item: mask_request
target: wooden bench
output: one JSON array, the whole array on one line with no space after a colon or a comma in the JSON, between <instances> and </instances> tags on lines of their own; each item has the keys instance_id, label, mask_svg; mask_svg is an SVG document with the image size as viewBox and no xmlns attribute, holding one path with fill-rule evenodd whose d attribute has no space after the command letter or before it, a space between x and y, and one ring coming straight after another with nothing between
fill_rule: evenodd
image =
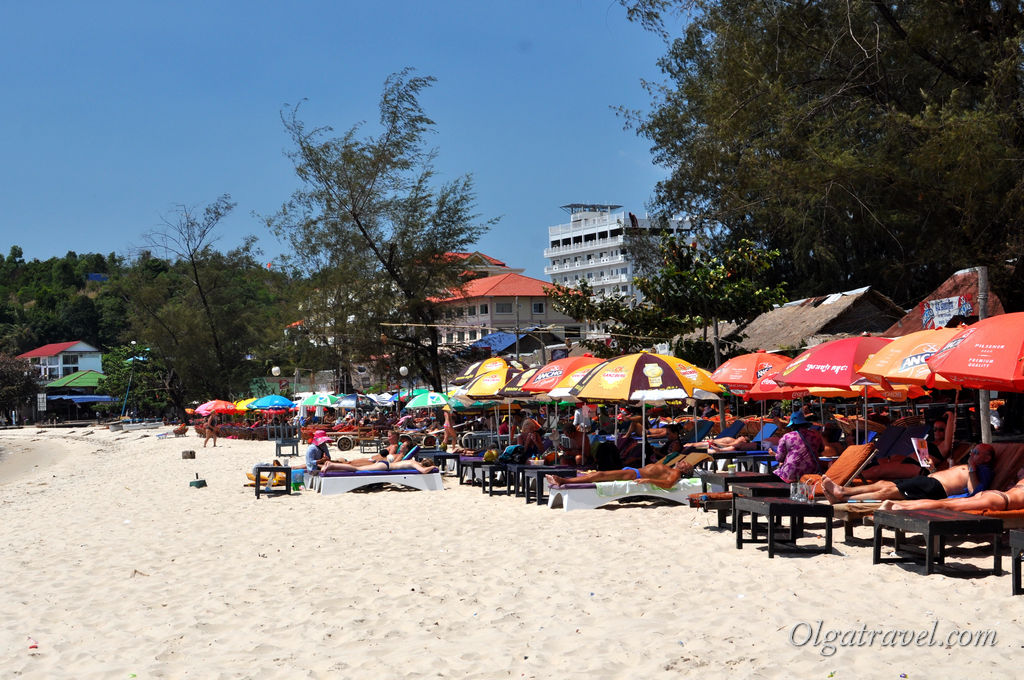
<instances>
[{"instance_id":1,"label":"wooden bench","mask_svg":"<svg viewBox=\"0 0 1024 680\"><path fill-rule=\"evenodd\" d=\"M965 536L990 538L993 552L993 574L1001 575L1000 537L1002 532L1002 520L943 509L929 510L875 510L873 517L874 526L873 547L873 565L883 562L881 555L882 529L889 528L895 531L894 551L899 551L901 541L907 533L923 534L925 543L925 564L926 574L933 574L935 564L943 565L945 561L945 548L946 538L952 536ZM908 558L892 558L884 561L893 562L907 561Z\"/></svg>"}]
</instances>

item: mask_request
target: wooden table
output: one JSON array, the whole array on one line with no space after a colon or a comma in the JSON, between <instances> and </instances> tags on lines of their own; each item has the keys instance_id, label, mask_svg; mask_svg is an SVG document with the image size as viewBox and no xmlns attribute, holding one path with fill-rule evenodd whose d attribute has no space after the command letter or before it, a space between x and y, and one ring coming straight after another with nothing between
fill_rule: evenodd
<instances>
[{"instance_id":1,"label":"wooden table","mask_svg":"<svg viewBox=\"0 0 1024 680\"><path fill-rule=\"evenodd\" d=\"M720 487L724 491L728 491L732 484L780 481L779 477L775 474L742 471L738 472L716 471L701 471L697 473L701 480L702 492L707 492L710 487Z\"/></svg>"},{"instance_id":2,"label":"wooden table","mask_svg":"<svg viewBox=\"0 0 1024 680\"><path fill-rule=\"evenodd\" d=\"M292 494L292 467L271 466L254 466L253 474L255 481L255 497L258 499L262 493L267 495ZM286 473L286 483L283 489L279 487L273 487L272 482L278 473ZM262 473L268 473L268 479L272 481L263 489L260 482Z\"/></svg>"},{"instance_id":3,"label":"wooden table","mask_svg":"<svg viewBox=\"0 0 1024 680\"><path fill-rule=\"evenodd\" d=\"M576 475L578 470L575 466L568 466L526 465L520 470L526 479L524 483L524 490L525 500L527 504L531 502L531 492L529 482L529 476L534 474L536 483L535 489L536 505L545 505L547 498L544 492L544 476L550 474L561 476L568 475Z\"/></svg>"},{"instance_id":4,"label":"wooden table","mask_svg":"<svg viewBox=\"0 0 1024 680\"><path fill-rule=\"evenodd\" d=\"M844 530L844 541L849 542L850 539L854 538L853 530L855 526L860 526L865 524L865 519L872 516L875 511L879 508L880 503L838 503L833 506L834 512L834 518L842 521Z\"/></svg>"},{"instance_id":5,"label":"wooden table","mask_svg":"<svg viewBox=\"0 0 1024 680\"><path fill-rule=\"evenodd\" d=\"M831 523L833 515L832 505L826 504L819 504L774 497L755 498L736 496L733 500L733 524L735 528L737 550L744 544L742 519L744 514L750 513L750 538L745 542L758 542L756 516L763 515L768 518L767 539L769 558L773 558L776 551L777 534L781 529L781 518L786 517L790 518L789 535L785 542L790 544L789 549L798 549L795 543L803 534L803 522L806 517L820 517L825 519L825 545L822 552L830 553L832 549L832 530Z\"/></svg>"},{"instance_id":6,"label":"wooden table","mask_svg":"<svg viewBox=\"0 0 1024 680\"><path fill-rule=\"evenodd\" d=\"M874 511L873 564L883 563L881 555L882 529L888 527L895 531L894 550L899 552L901 539L908 533L924 534L925 540L925 561L926 575L934 572L934 564L943 565L945 560L945 538L951 536L975 536L990 537L993 553L993 574L1001 575L1000 537L1002 532L1002 520L944 509L924 510L879 510ZM892 562L906 561L907 557L884 560Z\"/></svg>"},{"instance_id":7,"label":"wooden table","mask_svg":"<svg viewBox=\"0 0 1024 680\"><path fill-rule=\"evenodd\" d=\"M1024 588L1022 588L1021 561L1024 550L1024 531L1014 530L1009 532L1010 553L1011 563L1011 573L1012 595L1019 595L1024 593Z\"/></svg>"},{"instance_id":8,"label":"wooden table","mask_svg":"<svg viewBox=\"0 0 1024 680\"><path fill-rule=\"evenodd\" d=\"M765 497L789 497L791 488L789 483L781 482L733 482L730 489L738 496L752 497L756 498Z\"/></svg>"}]
</instances>

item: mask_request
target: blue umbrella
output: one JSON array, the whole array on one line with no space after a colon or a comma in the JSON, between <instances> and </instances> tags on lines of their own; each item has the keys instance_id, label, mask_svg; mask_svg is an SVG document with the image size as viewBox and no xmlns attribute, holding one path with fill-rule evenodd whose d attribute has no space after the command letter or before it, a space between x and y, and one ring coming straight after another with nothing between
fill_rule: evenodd
<instances>
[{"instance_id":1,"label":"blue umbrella","mask_svg":"<svg viewBox=\"0 0 1024 680\"><path fill-rule=\"evenodd\" d=\"M364 394L352 393L354 394L342 395L339 400L335 405L336 408L366 410L373 410L377 408L378 404Z\"/></svg>"},{"instance_id":2,"label":"blue umbrella","mask_svg":"<svg viewBox=\"0 0 1024 680\"><path fill-rule=\"evenodd\" d=\"M251 410L287 410L293 408L294 404L291 400L279 395L271 394L256 400L246 407Z\"/></svg>"}]
</instances>

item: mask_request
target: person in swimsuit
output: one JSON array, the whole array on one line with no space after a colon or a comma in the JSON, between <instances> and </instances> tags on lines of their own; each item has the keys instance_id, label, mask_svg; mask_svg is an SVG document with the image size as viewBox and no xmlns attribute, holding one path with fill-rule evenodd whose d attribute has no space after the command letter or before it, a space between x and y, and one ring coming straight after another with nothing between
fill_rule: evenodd
<instances>
[{"instance_id":1,"label":"person in swimsuit","mask_svg":"<svg viewBox=\"0 0 1024 680\"><path fill-rule=\"evenodd\" d=\"M992 490L986 490L969 497L938 500L884 501L879 507L885 510L946 509L960 511L971 511L988 510L997 511L1020 510L1024 509L1024 467L1017 472L1017 483L1006 491Z\"/></svg>"},{"instance_id":2,"label":"person in swimsuit","mask_svg":"<svg viewBox=\"0 0 1024 680\"><path fill-rule=\"evenodd\" d=\"M599 471L572 478L566 478L553 475L546 475L546 479L551 486L575 483L589 483L605 481L635 481L639 483L648 483L664 489L668 489L675 485L684 474L688 476L693 473L693 466L681 459L671 465L665 465L661 463L652 463L639 468L626 467L620 470Z\"/></svg>"},{"instance_id":3,"label":"person in swimsuit","mask_svg":"<svg viewBox=\"0 0 1024 680\"><path fill-rule=\"evenodd\" d=\"M340 471L378 471L401 470L414 470L422 474L429 473L435 469L434 460L425 457L421 462L414 459L389 462L385 460L374 460L365 459L348 462L336 462L332 461L324 464L321 468L321 472Z\"/></svg>"},{"instance_id":4,"label":"person in swimsuit","mask_svg":"<svg viewBox=\"0 0 1024 680\"><path fill-rule=\"evenodd\" d=\"M927 476L919 476L892 481L884 480L861 486L841 486L825 476L822 480L822 491L830 503L843 503L852 500L919 500L923 499L940 500L963 493L972 496L985 490L993 477L994 450L991 445L979 444L971 450L968 463L932 473Z\"/></svg>"}]
</instances>

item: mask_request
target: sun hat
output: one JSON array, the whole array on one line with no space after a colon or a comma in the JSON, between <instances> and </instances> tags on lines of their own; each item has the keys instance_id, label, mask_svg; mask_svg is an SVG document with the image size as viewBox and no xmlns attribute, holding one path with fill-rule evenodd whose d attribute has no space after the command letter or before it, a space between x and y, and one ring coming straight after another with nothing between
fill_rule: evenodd
<instances>
[{"instance_id":1,"label":"sun hat","mask_svg":"<svg viewBox=\"0 0 1024 680\"><path fill-rule=\"evenodd\" d=\"M796 426L803 425L808 425L813 424L806 417L803 413L798 411L798 412L792 414L789 421L787 427L791 428Z\"/></svg>"},{"instance_id":2,"label":"sun hat","mask_svg":"<svg viewBox=\"0 0 1024 680\"><path fill-rule=\"evenodd\" d=\"M311 441L311 445L318 446L324 443L329 443L332 441L331 438L327 436L325 431L319 430L315 432Z\"/></svg>"}]
</instances>

